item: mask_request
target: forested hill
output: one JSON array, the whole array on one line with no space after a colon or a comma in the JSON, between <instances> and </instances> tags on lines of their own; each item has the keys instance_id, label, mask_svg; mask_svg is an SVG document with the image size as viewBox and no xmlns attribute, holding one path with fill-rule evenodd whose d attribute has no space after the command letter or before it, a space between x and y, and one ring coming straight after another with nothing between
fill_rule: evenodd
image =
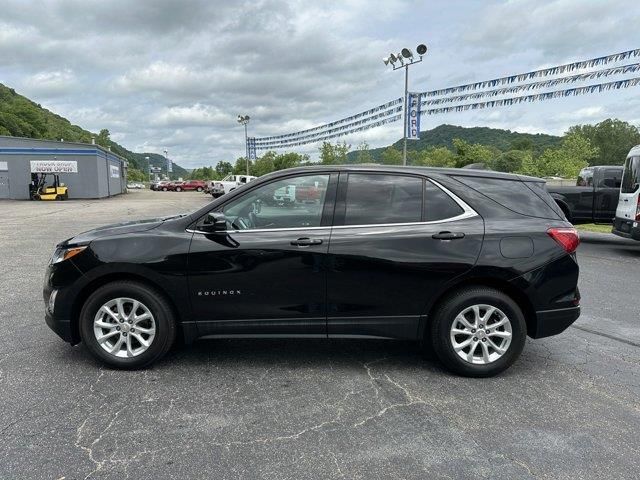
<instances>
[{"instance_id":1,"label":"forested hill","mask_svg":"<svg viewBox=\"0 0 640 480\"><path fill-rule=\"evenodd\" d=\"M533 134L513 132L508 130L497 129L486 127L473 127L469 128L444 124L430 130L420 132L420 140L407 140L407 149L420 151L435 147L446 147L453 150L453 139L457 138L472 144L479 144L490 147L495 147L501 151L524 149L532 149L537 156L547 148L560 146L561 137L544 134ZM387 147L369 149L373 161L379 161L380 155ZM348 153L349 161L355 161L359 151L355 150ZM403 145L402 139L391 145L396 149L402 151Z\"/></svg>"},{"instance_id":2,"label":"forested hill","mask_svg":"<svg viewBox=\"0 0 640 480\"><path fill-rule=\"evenodd\" d=\"M12 89L0 83L0 135L56 140L64 139L65 141L91 143L91 138L96 136L96 143L104 147L110 146L112 151L128 160L131 168L136 168L145 172L149 170L145 157L149 156L149 163L154 166L164 167L166 161L162 155L154 153L135 153L112 141L108 137L108 131L102 130L98 135L83 129L79 126L71 124L68 120L44 108L40 105L17 93ZM175 177L185 177L189 172L174 163L173 168Z\"/></svg>"}]
</instances>

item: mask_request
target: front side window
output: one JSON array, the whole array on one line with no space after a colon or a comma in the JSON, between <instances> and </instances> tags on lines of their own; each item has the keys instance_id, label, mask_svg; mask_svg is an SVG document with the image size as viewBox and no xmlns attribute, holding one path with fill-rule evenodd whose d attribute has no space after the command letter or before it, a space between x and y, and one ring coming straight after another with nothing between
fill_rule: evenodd
<instances>
[{"instance_id":1,"label":"front side window","mask_svg":"<svg viewBox=\"0 0 640 480\"><path fill-rule=\"evenodd\" d=\"M638 184L640 184L640 157L637 156L633 157L628 157L625 162L622 180L621 193L634 193L638 188Z\"/></svg>"},{"instance_id":2,"label":"front side window","mask_svg":"<svg viewBox=\"0 0 640 480\"><path fill-rule=\"evenodd\" d=\"M416 177L393 175L365 174L352 174L348 175L344 225L365 225L420 222L422 218L423 190L423 180Z\"/></svg>"},{"instance_id":3,"label":"front side window","mask_svg":"<svg viewBox=\"0 0 640 480\"><path fill-rule=\"evenodd\" d=\"M329 179L328 175L309 175L282 179L261 186L250 191L225 205L223 210L231 229L240 230L284 228L321 227L322 213Z\"/></svg>"},{"instance_id":4,"label":"front side window","mask_svg":"<svg viewBox=\"0 0 640 480\"><path fill-rule=\"evenodd\" d=\"M576 186L593 186L593 170L588 168L580 171L577 181Z\"/></svg>"}]
</instances>

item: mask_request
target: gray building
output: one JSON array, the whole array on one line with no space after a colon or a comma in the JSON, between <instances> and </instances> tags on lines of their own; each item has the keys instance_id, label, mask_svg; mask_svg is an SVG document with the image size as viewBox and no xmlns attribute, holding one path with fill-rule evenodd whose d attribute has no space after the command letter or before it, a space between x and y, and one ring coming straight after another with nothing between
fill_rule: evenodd
<instances>
[{"instance_id":1,"label":"gray building","mask_svg":"<svg viewBox=\"0 0 640 480\"><path fill-rule=\"evenodd\" d=\"M126 192L127 163L125 159L98 145L14 137L0 136L0 199L29 199L29 185L32 179L32 173L58 172L61 183L67 185L70 199L87 198L102 198Z\"/></svg>"}]
</instances>

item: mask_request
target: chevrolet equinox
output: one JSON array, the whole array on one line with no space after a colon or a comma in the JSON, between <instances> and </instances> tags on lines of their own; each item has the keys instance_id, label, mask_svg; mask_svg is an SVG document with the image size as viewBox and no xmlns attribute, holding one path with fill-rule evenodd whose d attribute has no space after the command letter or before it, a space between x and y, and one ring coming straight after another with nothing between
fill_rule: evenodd
<instances>
[{"instance_id":1,"label":"chevrolet equinox","mask_svg":"<svg viewBox=\"0 0 640 480\"><path fill-rule=\"evenodd\" d=\"M118 368L142 368L164 356L178 336L188 344L199 338L266 337L363 338L415 340L435 354L445 367L458 374L476 377L492 376L508 368L521 354L526 337L538 338L559 334L580 316L576 253L579 237L538 178L484 171L410 167L335 166L294 168L266 175L229 193L191 214L111 225L80 234L58 244L47 268L44 289L47 325L71 345L83 342L95 358Z\"/></svg>"}]
</instances>

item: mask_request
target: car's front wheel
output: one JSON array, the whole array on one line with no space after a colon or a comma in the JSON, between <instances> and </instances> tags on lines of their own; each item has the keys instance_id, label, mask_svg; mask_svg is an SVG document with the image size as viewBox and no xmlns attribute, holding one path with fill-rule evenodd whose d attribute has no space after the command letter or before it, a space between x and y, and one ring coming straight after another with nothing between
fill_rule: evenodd
<instances>
[{"instance_id":1,"label":"car's front wheel","mask_svg":"<svg viewBox=\"0 0 640 480\"><path fill-rule=\"evenodd\" d=\"M464 376L475 377L489 377L502 372L514 363L522 351L526 340L526 323L521 309L510 297L499 291L484 287L471 287L454 293L442 303L435 313L431 325L431 343L437 356L447 369Z\"/></svg>"},{"instance_id":2,"label":"car's front wheel","mask_svg":"<svg viewBox=\"0 0 640 480\"><path fill-rule=\"evenodd\" d=\"M97 289L85 302L80 315L80 334L84 343L95 357L115 367L129 369L144 367L161 358L172 347L176 334L176 326L171 307L159 292L143 284L130 281L121 281L107 284Z\"/></svg>"}]
</instances>

